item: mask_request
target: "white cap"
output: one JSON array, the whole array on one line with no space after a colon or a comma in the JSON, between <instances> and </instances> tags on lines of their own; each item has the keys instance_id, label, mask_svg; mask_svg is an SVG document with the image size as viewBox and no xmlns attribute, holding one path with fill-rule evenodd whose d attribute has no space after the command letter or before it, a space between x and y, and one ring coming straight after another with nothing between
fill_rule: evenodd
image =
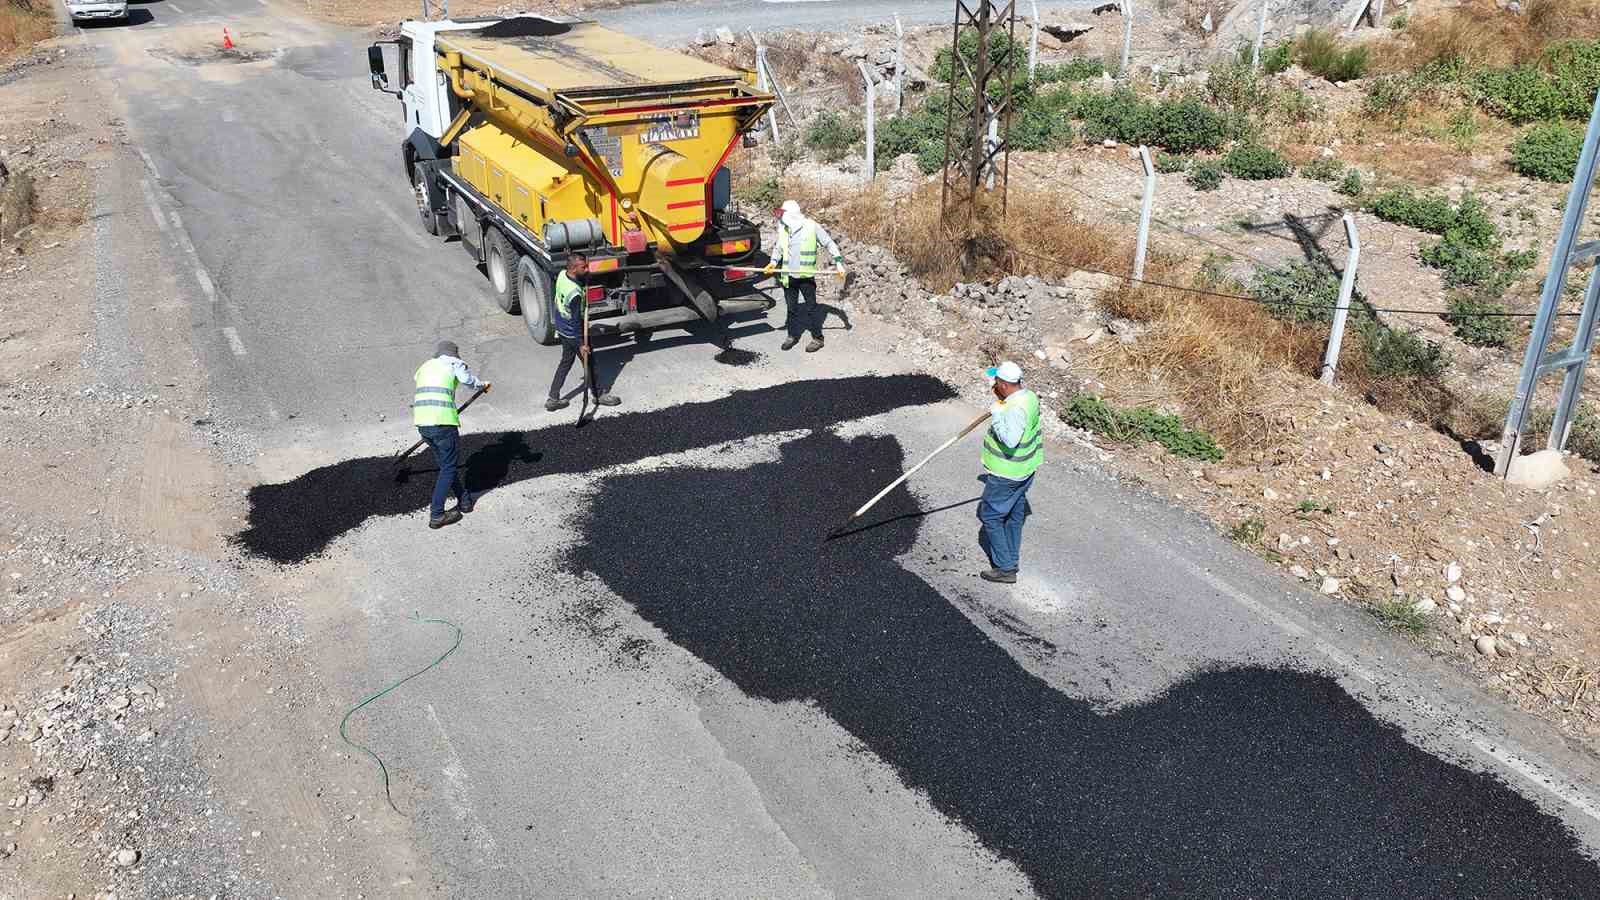
<instances>
[{"instance_id":1,"label":"white cap","mask_svg":"<svg viewBox=\"0 0 1600 900\"><path fill-rule=\"evenodd\" d=\"M800 208L797 202L791 199L783 202L780 207L780 212L791 212L798 213L800 212Z\"/></svg>"},{"instance_id":2,"label":"white cap","mask_svg":"<svg viewBox=\"0 0 1600 900\"><path fill-rule=\"evenodd\" d=\"M1008 383L1017 384L1021 382L1023 375L1020 366L1014 362L1006 361L997 366L986 369L984 374L991 384L997 379Z\"/></svg>"}]
</instances>

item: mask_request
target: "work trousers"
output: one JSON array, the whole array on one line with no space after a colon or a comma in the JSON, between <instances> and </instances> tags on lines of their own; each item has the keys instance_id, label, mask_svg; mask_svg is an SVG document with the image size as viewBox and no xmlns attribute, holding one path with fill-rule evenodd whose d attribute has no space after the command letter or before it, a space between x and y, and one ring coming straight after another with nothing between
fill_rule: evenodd
<instances>
[{"instance_id":1,"label":"work trousers","mask_svg":"<svg viewBox=\"0 0 1600 900\"><path fill-rule=\"evenodd\" d=\"M562 355L555 372L549 395L550 399L559 400L566 379L574 363L579 357L579 350L582 343L581 338L558 335L562 348ZM590 387L585 383L585 390Z\"/></svg>"},{"instance_id":2,"label":"work trousers","mask_svg":"<svg viewBox=\"0 0 1600 900\"><path fill-rule=\"evenodd\" d=\"M435 485L431 499L430 516L436 519L443 515L445 502L453 490L459 504L468 498L459 468L459 427L447 425L418 426L419 434L433 452L438 469Z\"/></svg>"},{"instance_id":3,"label":"work trousers","mask_svg":"<svg viewBox=\"0 0 1600 900\"><path fill-rule=\"evenodd\" d=\"M786 330L790 337L798 338L808 330L815 339L823 340L822 329L823 317L817 304L816 293L817 288L815 278L790 277L784 288L787 321Z\"/></svg>"},{"instance_id":4,"label":"work trousers","mask_svg":"<svg viewBox=\"0 0 1600 900\"><path fill-rule=\"evenodd\" d=\"M1016 572L1019 568L1022 530L1029 511L1026 496L1033 480L1032 474L1020 482L985 473L985 487L977 509L977 516L982 525L981 543L994 569L1004 572Z\"/></svg>"}]
</instances>

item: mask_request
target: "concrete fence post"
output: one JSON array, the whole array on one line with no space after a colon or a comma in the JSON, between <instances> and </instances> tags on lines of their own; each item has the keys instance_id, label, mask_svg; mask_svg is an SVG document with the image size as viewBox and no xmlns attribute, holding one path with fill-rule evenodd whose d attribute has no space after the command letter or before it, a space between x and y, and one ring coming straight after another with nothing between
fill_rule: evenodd
<instances>
[{"instance_id":1,"label":"concrete fence post","mask_svg":"<svg viewBox=\"0 0 1600 900\"><path fill-rule=\"evenodd\" d=\"M768 90L770 86L770 78L768 72L766 58L766 48L757 38L756 45L756 59L757 89L762 90ZM770 136L773 145L778 144L781 140L776 111L776 105L769 107L766 116Z\"/></svg>"},{"instance_id":2,"label":"concrete fence post","mask_svg":"<svg viewBox=\"0 0 1600 900\"><path fill-rule=\"evenodd\" d=\"M858 66L865 83L865 169L864 180L870 184L875 176L875 88L872 76L864 61L858 61Z\"/></svg>"},{"instance_id":3,"label":"concrete fence post","mask_svg":"<svg viewBox=\"0 0 1600 900\"><path fill-rule=\"evenodd\" d=\"M1038 45L1040 26L1040 19L1036 0L1030 0L1032 23L1028 60L1028 74L1030 82L1034 79L1036 73L1038 57Z\"/></svg>"},{"instance_id":4,"label":"concrete fence post","mask_svg":"<svg viewBox=\"0 0 1600 900\"><path fill-rule=\"evenodd\" d=\"M1134 13L1132 0L1121 0L1124 23L1123 39L1119 77L1127 78L1130 60Z\"/></svg>"},{"instance_id":5,"label":"concrete fence post","mask_svg":"<svg viewBox=\"0 0 1600 900\"><path fill-rule=\"evenodd\" d=\"M998 112L986 104L986 111L988 115L988 122L985 140L985 152L987 161L985 165L985 189L991 191L995 188L998 167L995 161L994 155L1000 146L998 127Z\"/></svg>"},{"instance_id":6,"label":"concrete fence post","mask_svg":"<svg viewBox=\"0 0 1600 900\"><path fill-rule=\"evenodd\" d=\"M1338 298L1319 379L1324 386L1333 386L1343 336L1354 289L1360 255L1360 241L1353 216L1347 212L1342 216L1349 247Z\"/></svg>"},{"instance_id":7,"label":"concrete fence post","mask_svg":"<svg viewBox=\"0 0 1600 900\"><path fill-rule=\"evenodd\" d=\"M897 12L894 17L897 39L894 66L894 112L897 116L902 110L903 102L904 45L904 34L902 24Z\"/></svg>"},{"instance_id":8,"label":"concrete fence post","mask_svg":"<svg viewBox=\"0 0 1600 900\"><path fill-rule=\"evenodd\" d=\"M1146 146L1139 146L1138 151L1145 175L1143 196L1138 227L1133 272L1133 279L1138 280L1143 279L1147 254L1149 228L1152 216L1154 195L1156 190L1156 174L1149 150Z\"/></svg>"},{"instance_id":9,"label":"concrete fence post","mask_svg":"<svg viewBox=\"0 0 1600 900\"><path fill-rule=\"evenodd\" d=\"M1261 54L1266 26L1269 0L1260 0L1260 5L1257 30L1252 47L1252 68L1259 68L1261 64Z\"/></svg>"}]
</instances>

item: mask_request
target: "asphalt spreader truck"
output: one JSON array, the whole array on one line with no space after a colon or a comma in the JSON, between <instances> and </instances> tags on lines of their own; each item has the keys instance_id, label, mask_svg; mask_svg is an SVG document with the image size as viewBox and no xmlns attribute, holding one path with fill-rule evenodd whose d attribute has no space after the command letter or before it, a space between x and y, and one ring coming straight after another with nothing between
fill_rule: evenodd
<instances>
[{"instance_id":1,"label":"asphalt spreader truck","mask_svg":"<svg viewBox=\"0 0 1600 900\"><path fill-rule=\"evenodd\" d=\"M587 301L591 334L639 332L767 309L753 270L727 267L762 264L759 230L732 200L728 158L774 101L771 95L752 86L751 75L663 49L590 22L559 22L529 15L502 19L405 21L396 40L375 42L368 50L372 86L398 97L406 119L401 154L423 227L429 234L454 237L485 270L497 304L508 313L521 313L535 342L554 344L553 278L579 251L588 257Z\"/></svg>"}]
</instances>

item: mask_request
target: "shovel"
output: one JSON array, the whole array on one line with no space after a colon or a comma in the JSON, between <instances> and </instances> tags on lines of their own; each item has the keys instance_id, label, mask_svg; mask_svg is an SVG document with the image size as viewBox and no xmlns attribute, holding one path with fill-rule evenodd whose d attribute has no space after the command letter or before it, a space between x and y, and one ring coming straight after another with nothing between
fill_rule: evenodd
<instances>
[{"instance_id":1,"label":"shovel","mask_svg":"<svg viewBox=\"0 0 1600 900\"><path fill-rule=\"evenodd\" d=\"M984 412L958 433L929 454L921 461L898 477L853 513L849 519L828 535L830 539L863 515L893 490L937 456L955 444L964 437L989 420L990 412Z\"/></svg>"},{"instance_id":2,"label":"shovel","mask_svg":"<svg viewBox=\"0 0 1600 900\"><path fill-rule=\"evenodd\" d=\"M425 443L424 439L418 441L397 455L395 459L397 467L402 466L408 457ZM489 386L481 387L456 410L458 415L466 410L477 399L489 390Z\"/></svg>"}]
</instances>

